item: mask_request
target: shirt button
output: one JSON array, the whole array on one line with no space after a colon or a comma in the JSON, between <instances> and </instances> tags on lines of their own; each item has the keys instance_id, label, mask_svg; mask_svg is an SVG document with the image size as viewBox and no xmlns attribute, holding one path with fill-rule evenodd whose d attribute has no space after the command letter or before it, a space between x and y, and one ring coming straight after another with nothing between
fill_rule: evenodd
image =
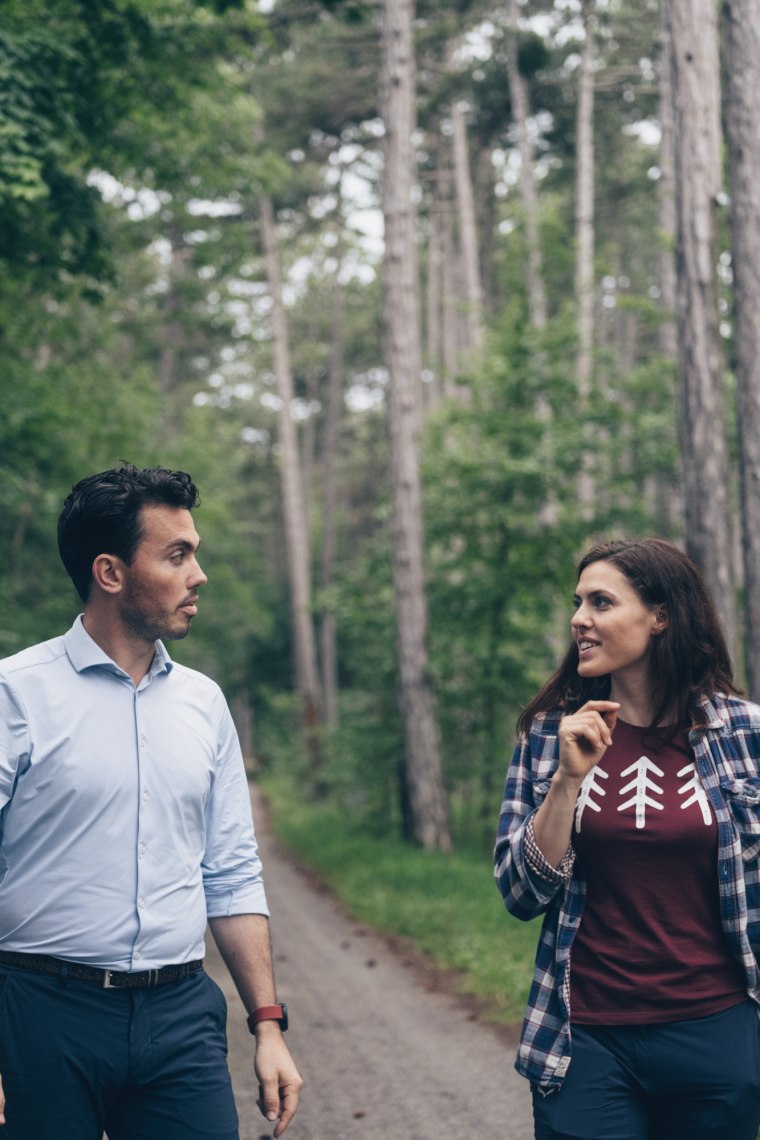
<instances>
[{"instance_id":1,"label":"shirt button","mask_svg":"<svg viewBox=\"0 0 760 1140\"><path fill-rule=\"evenodd\" d=\"M143 897L138 898L138 907L143 908L145 907L145 901Z\"/></svg>"},{"instance_id":2,"label":"shirt button","mask_svg":"<svg viewBox=\"0 0 760 1140\"><path fill-rule=\"evenodd\" d=\"M134 954L135 961L136 960L140 960L141 958L141 952L140 950L136 950Z\"/></svg>"}]
</instances>

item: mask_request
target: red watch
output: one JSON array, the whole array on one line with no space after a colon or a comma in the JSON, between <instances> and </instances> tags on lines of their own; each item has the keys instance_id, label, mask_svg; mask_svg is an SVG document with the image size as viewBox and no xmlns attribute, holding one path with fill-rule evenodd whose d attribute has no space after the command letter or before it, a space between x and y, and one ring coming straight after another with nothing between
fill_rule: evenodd
<instances>
[{"instance_id":1,"label":"red watch","mask_svg":"<svg viewBox=\"0 0 760 1140\"><path fill-rule=\"evenodd\" d=\"M273 1020L278 1022L282 1031L285 1032L288 1027L288 1020L287 1007L285 1003L279 1003L266 1006L259 1007L251 1012L248 1016L247 1021L249 1031L253 1034L258 1023L267 1020Z\"/></svg>"}]
</instances>

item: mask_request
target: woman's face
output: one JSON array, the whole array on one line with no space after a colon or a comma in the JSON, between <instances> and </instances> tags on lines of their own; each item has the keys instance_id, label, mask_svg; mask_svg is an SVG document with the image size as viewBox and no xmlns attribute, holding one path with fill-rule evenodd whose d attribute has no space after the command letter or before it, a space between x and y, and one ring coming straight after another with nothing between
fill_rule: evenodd
<instances>
[{"instance_id":1,"label":"woman's face","mask_svg":"<svg viewBox=\"0 0 760 1140\"><path fill-rule=\"evenodd\" d=\"M653 638L666 627L667 620L659 607L645 604L627 578L611 561L604 560L592 563L584 569L580 576L574 601L575 611L571 624L573 637L579 652L578 673L584 677L641 673L648 674Z\"/></svg>"}]
</instances>

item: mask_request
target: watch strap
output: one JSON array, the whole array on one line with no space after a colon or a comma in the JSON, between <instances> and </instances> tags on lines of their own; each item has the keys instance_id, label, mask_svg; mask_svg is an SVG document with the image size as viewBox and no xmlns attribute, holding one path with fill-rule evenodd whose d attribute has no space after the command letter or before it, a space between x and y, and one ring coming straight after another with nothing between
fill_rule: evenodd
<instances>
[{"instance_id":1,"label":"watch strap","mask_svg":"<svg viewBox=\"0 0 760 1140\"><path fill-rule=\"evenodd\" d=\"M261 1022L267 1020L273 1020L278 1022L283 1033L288 1026L287 1006L283 1003L278 1003L265 1006L259 1007L251 1012L248 1016L247 1021L249 1031L253 1034L257 1025Z\"/></svg>"}]
</instances>

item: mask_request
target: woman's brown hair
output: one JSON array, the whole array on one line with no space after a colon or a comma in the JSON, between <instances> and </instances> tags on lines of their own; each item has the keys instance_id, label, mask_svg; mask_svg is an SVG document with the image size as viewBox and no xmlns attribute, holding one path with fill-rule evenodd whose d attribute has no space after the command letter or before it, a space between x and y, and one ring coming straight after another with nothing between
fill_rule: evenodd
<instances>
[{"instance_id":1,"label":"woman's brown hair","mask_svg":"<svg viewBox=\"0 0 760 1140\"><path fill-rule=\"evenodd\" d=\"M611 561L626 577L645 605L663 606L668 615L668 626L652 641L651 672L655 708L650 728L666 723L682 728L691 725L704 727L705 719L699 701L716 693L740 694L734 683L732 665L715 606L701 573L689 557L672 544L662 539L628 539L599 544L585 554L578 565L578 578L587 566L599 561ZM523 711L518 721L518 731L526 734L535 715L558 708L571 713L590 699L607 699L610 691L610 676L583 678L578 675L578 649L573 641L560 666Z\"/></svg>"}]
</instances>

